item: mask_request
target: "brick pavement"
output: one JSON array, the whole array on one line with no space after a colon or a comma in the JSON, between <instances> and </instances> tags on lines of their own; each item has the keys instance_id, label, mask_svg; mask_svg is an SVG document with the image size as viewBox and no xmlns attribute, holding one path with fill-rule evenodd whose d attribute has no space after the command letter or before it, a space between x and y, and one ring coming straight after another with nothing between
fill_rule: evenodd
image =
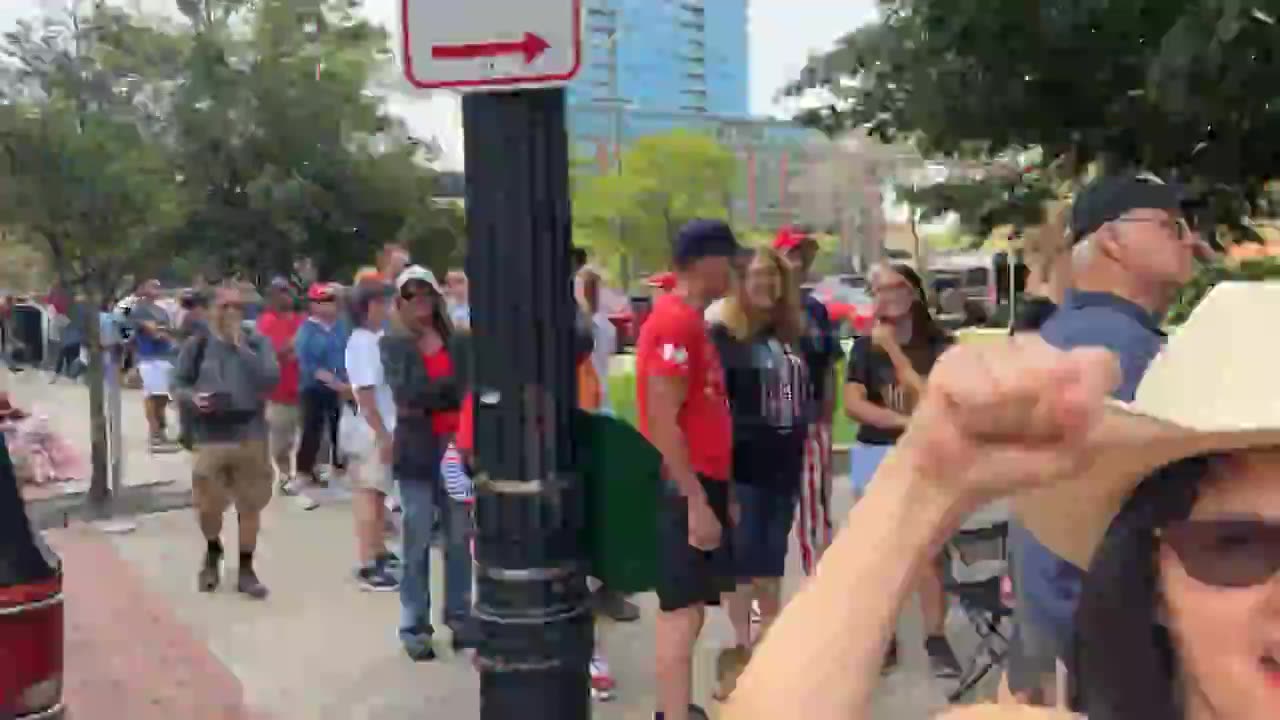
<instances>
[{"instance_id":1,"label":"brick pavement","mask_svg":"<svg viewBox=\"0 0 1280 720\"><path fill-rule=\"evenodd\" d=\"M110 540L85 525L45 534L64 562L66 609L65 697L72 720L265 720L264 716L246 709L240 682L174 614L164 599L148 591L134 569L119 555Z\"/></svg>"}]
</instances>

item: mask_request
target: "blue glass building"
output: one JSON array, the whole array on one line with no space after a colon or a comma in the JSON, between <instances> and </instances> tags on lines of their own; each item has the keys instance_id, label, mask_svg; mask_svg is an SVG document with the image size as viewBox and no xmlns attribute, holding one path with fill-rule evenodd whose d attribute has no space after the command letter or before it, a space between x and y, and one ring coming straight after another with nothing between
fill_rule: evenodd
<instances>
[{"instance_id":1,"label":"blue glass building","mask_svg":"<svg viewBox=\"0 0 1280 720\"><path fill-rule=\"evenodd\" d=\"M748 0L584 0L583 67L568 89L570 131L577 156L598 158L600 170L607 172L620 148L637 138L681 128L709 132L737 153L742 171L733 200L734 221L754 226L778 226L795 220L794 204L788 194L789 182L804 169L819 134L787 122L752 118L749 113Z\"/></svg>"},{"instance_id":2,"label":"blue glass building","mask_svg":"<svg viewBox=\"0 0 1280 720\"><path fill-rule=\"evenodd\" d=\"M748 115L748 73L749 69L747 0L585 0L584 66L569 90L569 104L620 101L639 109L739 116Z\"/></svg>"}]
</instances>

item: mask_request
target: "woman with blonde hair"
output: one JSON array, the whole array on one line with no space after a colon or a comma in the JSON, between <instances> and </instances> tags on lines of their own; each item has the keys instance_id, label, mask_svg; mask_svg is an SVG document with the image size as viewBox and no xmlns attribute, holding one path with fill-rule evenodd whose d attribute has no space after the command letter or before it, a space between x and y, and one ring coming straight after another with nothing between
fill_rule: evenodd
<instances>
[{"instance_id":1,"label":"woman with blonde hair","mask_svg":"<svg viewBox=\"0 0 1280 720\"><path fill-rule=\"evenodd\" d=\"M753 642L751 616L753 603L758 605L762 633L767 630L781 610L781 584L803 464L805 439L812 409L807 372L799 345L805 325L798 287L790 264L769 247L755 250L735 291L725 300L720 317L709 331L721 357L733 424L733 507L740 508L733 537L736 590L727 597L728 613L735 631L735 647L721 653L719 697L731 693L737 669L749 658Z\"/></svg>"}]
</instances>

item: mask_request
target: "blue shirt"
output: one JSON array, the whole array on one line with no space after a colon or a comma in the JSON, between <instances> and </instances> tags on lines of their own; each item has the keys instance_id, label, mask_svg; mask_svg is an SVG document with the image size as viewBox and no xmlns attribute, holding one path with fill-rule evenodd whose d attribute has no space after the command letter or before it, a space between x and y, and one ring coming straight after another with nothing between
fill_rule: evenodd
<instances>
[{"instance_id":1,"label":"blue shirt","mask_svg":"<svg viewBox=\"0 0 1280 720\"><path fill-rule=\"evenodd\" d=\"M320 385L314 374L319 370L326 370L345 382L346 377L345 364L345 349L349 333L344 322L339 321L329 328L313 318L308 318L299 328L294 341L295 351L299 366L299 386L301 390Z\"/></svg>"},{"instance_id":2,"label":"blue shirt","mask_svg":"<svg viewBox=\"0 0 1280 720\"><path fill-rule=\"evenodd\" d=\"M1124 401L1133 401L1138 386L1149 365L1163 345L1165 337L1159 328L1158 318L1132 302L1109 293L1069 291L1060 307L1041 327L1040 336L1050 345L1063 349L1102 347L1114 353L1119 359L1122 378L1112 397ZM1011 524L1010 542L1016 565L1027 615L1032 622L1053 632L1062 654L1069 648L1073 629L1073 618L1085 572L1055 555L1041 544L1017 522Z\"/></svg>"}]
</instances>

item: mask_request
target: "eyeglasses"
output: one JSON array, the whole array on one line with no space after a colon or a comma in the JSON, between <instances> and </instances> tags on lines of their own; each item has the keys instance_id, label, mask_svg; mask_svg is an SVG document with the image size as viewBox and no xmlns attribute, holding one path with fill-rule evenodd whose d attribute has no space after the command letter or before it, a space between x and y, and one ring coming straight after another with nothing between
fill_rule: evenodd
<instances>
[{"instance_id":1,"label":"eyeglasses","mask_svg":"<svg viewBox=\"0 0 1280 720\"><path fill-rule=\"evenodd\" d=\"M337 300L335 298L330 296L331 297L325 297L313 298L312 302L319 304L326 304L333 303Z\"/></svg>"},{"instance_id":2,"label":"eyeglasses","mask_svg":"<svg viewBox=\"0 0 1280 720\"><path fill-rule=\"evenodd\" d=\"M1113 221L1119 223L1131 223L1136 224L1141 223L1158 225L1164 229L1174 234L1179 241L1185 240L1191 231L1185 220L1168 218L1138 217L1127 218L1123 217Z\"/></svg>"},{"instance_id":3,"label":"eyeglasses","mask_svg":"<svg viewBox=\"0 0 1280 720\"><path fill-rule=\"evenodd\" d=\"M913 294L913 290L908 284L902 283L896 283L891 285L883 286L878 288L874 287L869 287L869 293L873 298L894 297L904 297Z\"/></svg>"},{"instance_id":4,"label":"eyeglasses","mask_svg":"<svg viewBox=\"0 0 1280 720\"><path fill-rule=\"evenodd\" d=\"M1231 519L1227 520L1189 520L1173 523L1159 532L1159 537L1173 550L1190 576L1200 582L1217 587L1242 588L1263 584L1280 572L1280 523L1249 519Z\"/></svg>"},{"instance_id":5,"label":"eyeglasses","mask_svg":"<svg viewBox=\"0 0 1280 720\"><path fill-rule=\"evenodd\" d=\"M401 291L400 296L404 301L408 302L420 298L433 298L437 295L434 291L428 288L417 290L407 288Z\"/></svg>"},{"instance_id":6,"label":"eyeglasses","mask_svg":"<svg viewBox=\"0 0 1280 720\"><path fill-rule=\"evenodd\" d=\"M242 311L244 308L244 303L238 302L225 302L223 303L218 303L217 308L221 310L233 310Z\"/></svg>"}]
</instances>

